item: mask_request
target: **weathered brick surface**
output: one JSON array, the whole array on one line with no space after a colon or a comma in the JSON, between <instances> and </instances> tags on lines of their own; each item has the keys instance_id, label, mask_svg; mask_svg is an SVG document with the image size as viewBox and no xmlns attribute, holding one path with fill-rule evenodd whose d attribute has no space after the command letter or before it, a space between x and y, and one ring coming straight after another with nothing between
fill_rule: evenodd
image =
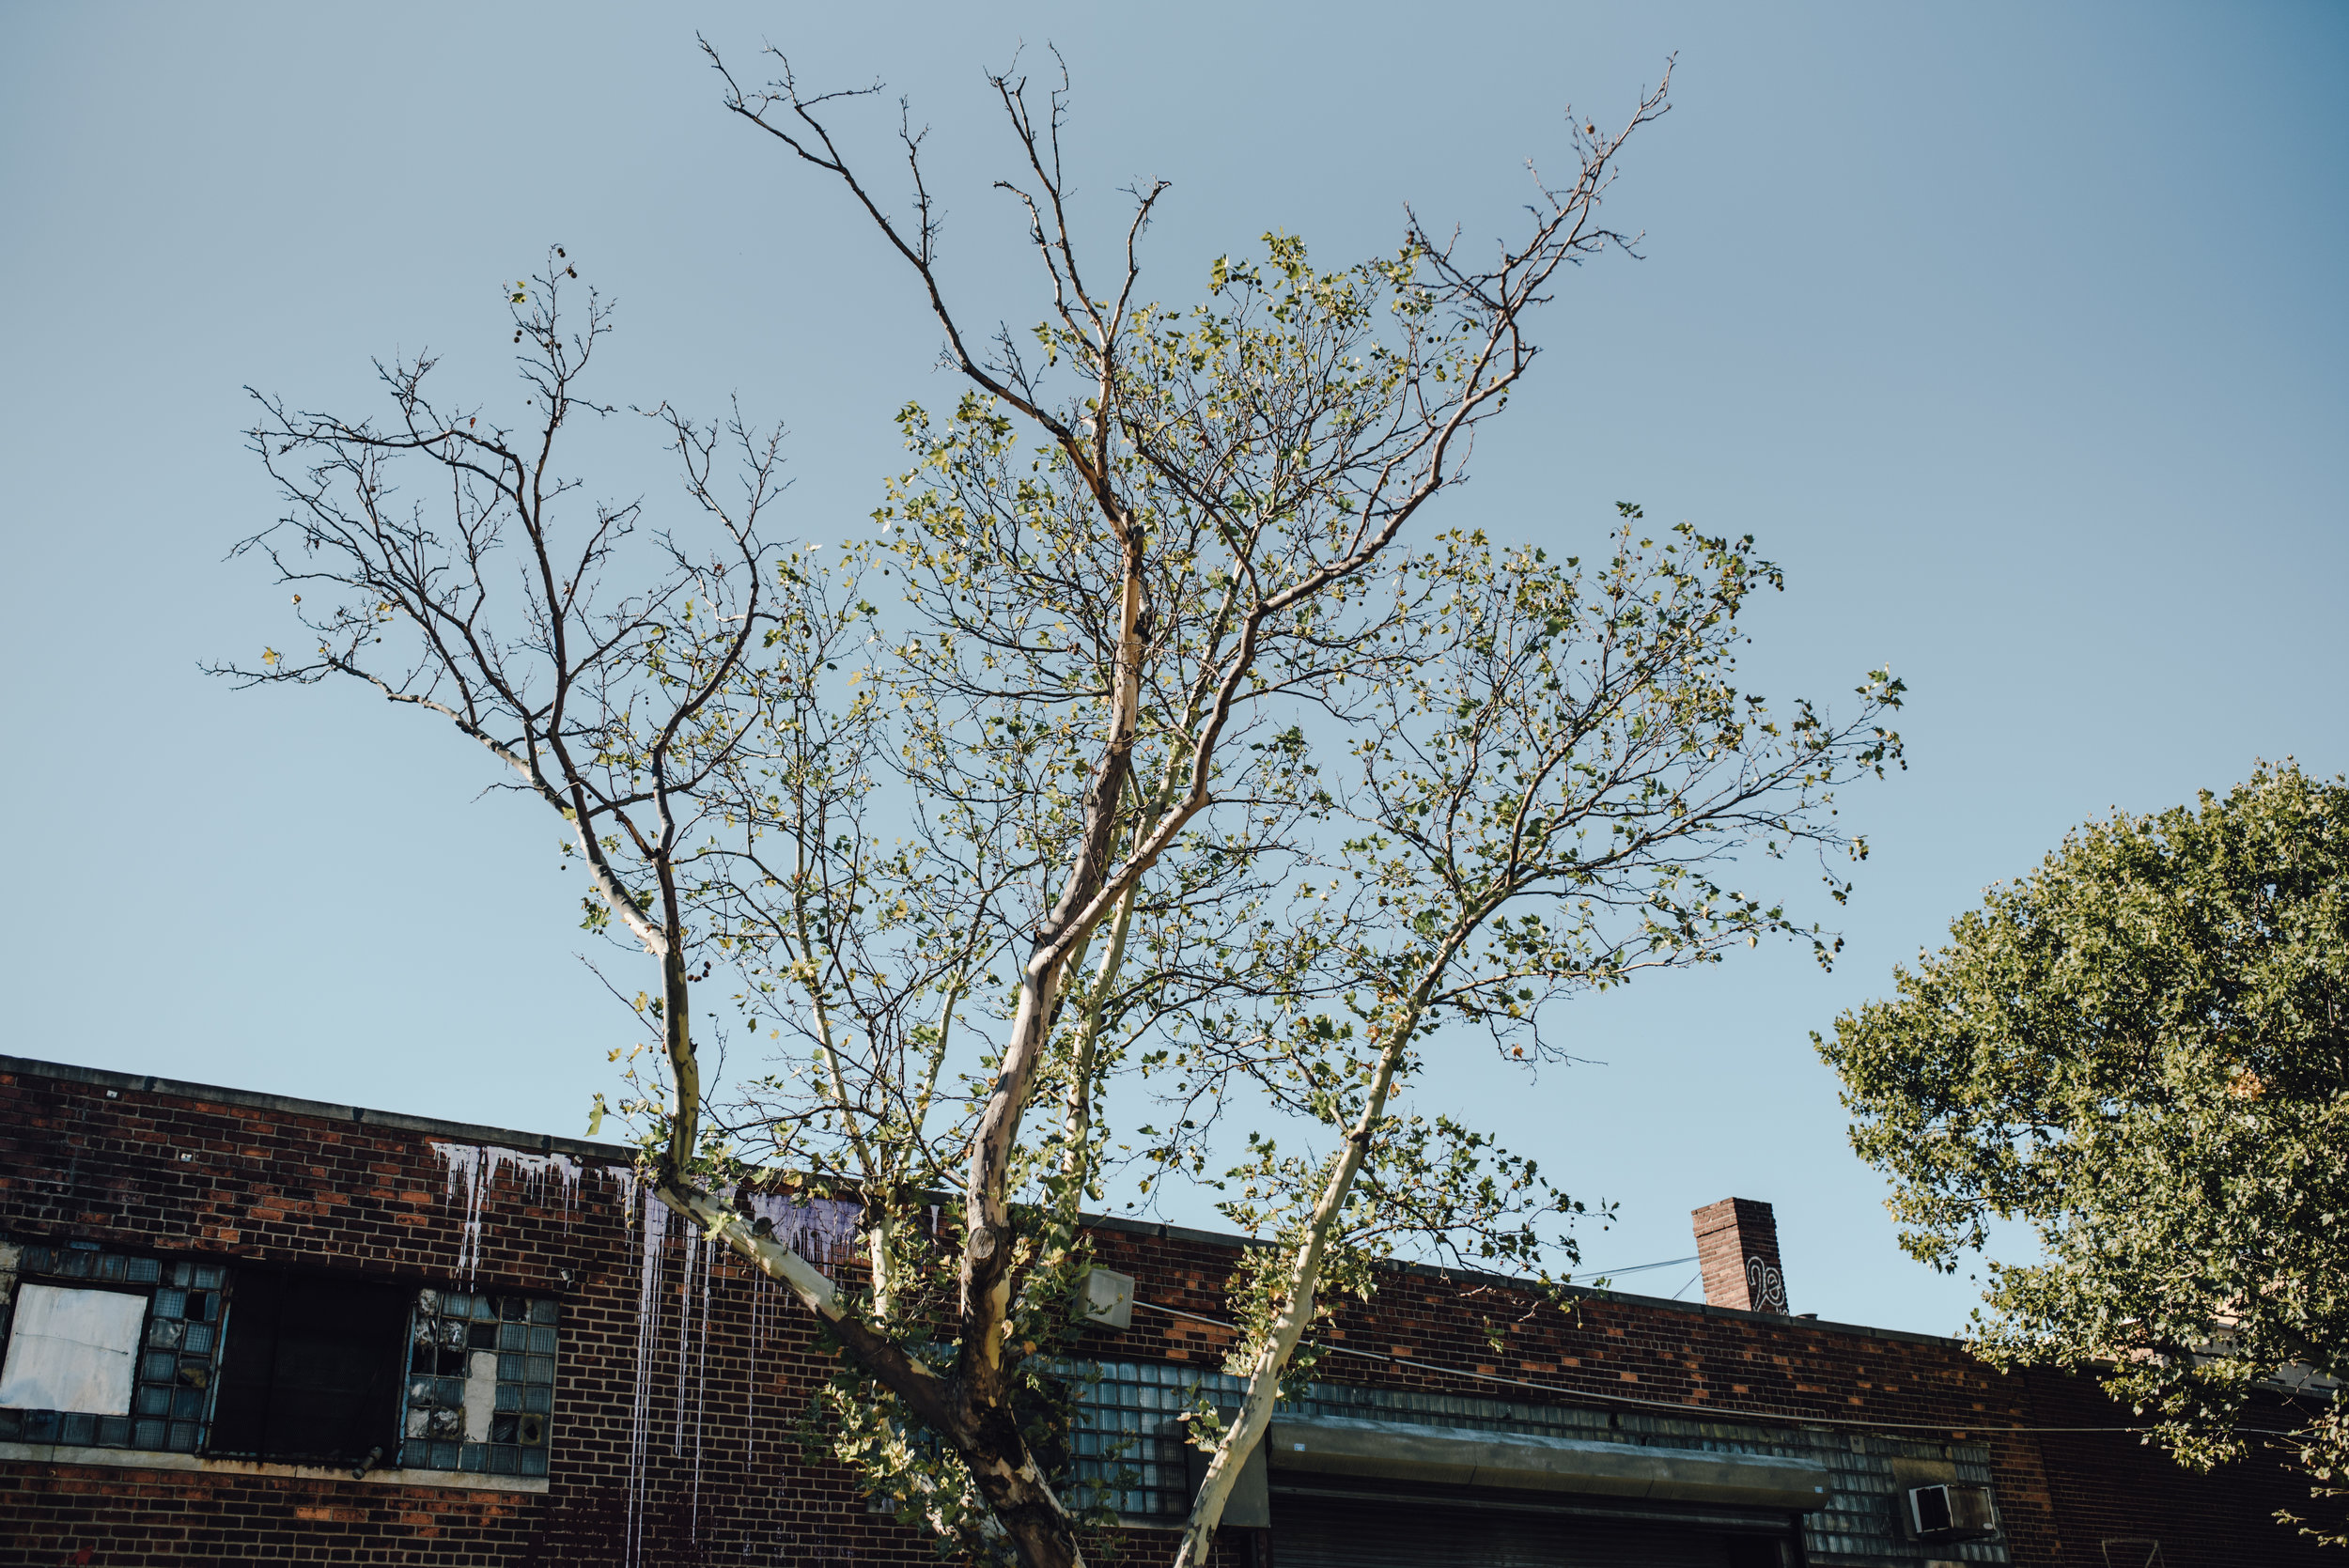
<instances>
[{"instance_id":1,"label":"weathered brick surface","mask_svg":"<svg viewBox=\"0 0 2349 1568\"><path fill-rule=\"evenodd\" d=\"M1711 1305L1790 1313L1773 1211L1767 1203L1732 1197L1693 1212L1692 1228L1697 1240L1704 1300ZM1753 1270L1758 1264L1765 1276L1758 1281ZM1775 1285L1775 1300L1766 1296Z\"/></svg>"},{"instance_id":2,"label":"weathered brick surface","mask_svg":"<svg viewBox=\"0 0 2349 1568\"><path fill-rule=\"evenodd\" d=\"M472 1141L568 1156L588 1170L577 1192L502 1178L482 1211L474 1284L559 1295L565 1309L550 1490L540 1495L88 1467L0 1464L0 1562L120 1564L281 1560L443 1564L620 1563L692 1563L910 1564L937 1560L926 1541L869 1514L844 1471L804 1460L793 1428L826 1364L790 1305L724 1259L689 1270L674 1243L666 1257L646 1377L638 1377L640 1264L614 1148L482 1132ZM1339 1315L1324 1379L1483 1397L1602 1406L1611 1397L1785 1424L1843 1422L1904 1437L1987 1443L2017 1564L2105 1568L2104 1539L2156 1537L2169 1568L2326 1560L2266 1520L2303 1494L2273 1466L2242 1466L2210 1479L2186 1475L2127 1436L2001 1431L2003 1427L2124 1425L2092 1386L2053 1374L2000 1375L1951 1343L1700 1307L1586 1295L1565 1312L1493 1283L1400 1271ZM422 1284L459 1282L467 1207L431 1145L467 1141L397 1118L365 1116L0 1070L0 1225L16 1237L63 1238L365 1273ZM1113 1224L1095 1232L1101 1263L1136 1276L1140 1302L1221 1319L1235 1247L1196 1234ZM1102 1356L1219 1362L1229 1330L1143 1306L1128 1334L1087 1336ZM1125 1541L1129 1564L1163 1560L1172 1537L1136 1532ZM1236 1568L1249 1554L1235 1541L1220 1556Z\"/></svg>"},{"instance_id":3,"label":"weathered brick surface","mask_svg":"<svg viewBox=\"0 0 2349 1568\"><path fill-rule=\"evenodd\" d=\"M2163 1452L2132 1436L2064 1429L2125 1425L2136 1420L2087 1380L2032 1370L2015 1377L2025 1389L2030 1423L2047 1429L2035 1436L2053 1514L2061 1526L2057 1548L2044 1560L2068 1568L2141 1568L2146 1557L2141 1546L2132 1555L2126 1542L2158 1540L2165 1565L2338 1564L2342 1554L2322 1550L2272 1520L2277 1509L2306 1515L2314 1510L2305 1484L2281 1467L2271 1452L2205 1476L2184 1472ZM2256 1408L2248 1427L2284 1428L2292 1418L2279 1406Z\"/></svg>"}]
</instances>

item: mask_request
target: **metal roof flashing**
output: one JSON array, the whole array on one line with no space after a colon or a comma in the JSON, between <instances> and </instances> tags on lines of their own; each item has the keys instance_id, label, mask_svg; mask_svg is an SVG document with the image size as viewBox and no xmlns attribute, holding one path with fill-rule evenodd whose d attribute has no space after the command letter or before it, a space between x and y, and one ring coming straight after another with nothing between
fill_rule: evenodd
<instances>
[{"instance_id":1,"label":"metal roof flashing","mask_svg":"<svg viewBox=\"0 0 2349 1568\"><path fill-rule=\"evenodd\" d=\"M1828 1506L1834 1478L1826 1467L1804 1460L1696 1449L1675 1449L1350 1418L1275 1415L1266 1437L1267 1461L1274 1469L1528 1492L1563 1493L1811 1512Z\"/></svg>"}]
</instances>

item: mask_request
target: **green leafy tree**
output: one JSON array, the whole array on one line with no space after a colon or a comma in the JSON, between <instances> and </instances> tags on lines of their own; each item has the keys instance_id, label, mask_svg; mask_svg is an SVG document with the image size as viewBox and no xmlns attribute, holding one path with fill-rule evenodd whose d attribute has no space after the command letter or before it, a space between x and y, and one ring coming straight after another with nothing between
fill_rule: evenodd
<instances>
[{"instance_id":1,"label":"green leafy tree","mask_svg":"<svg viewBox=\"0 0 2349 1568\"><path fill-rule=\"evenodd\" d=\"M1993 1220L2028 1221L2041 1243L2036 1262L1991 1262L1978 1348L1992 1360L2096 1368L2114 1395L2155 1419L2158 1436L2182 1462L2203 1468L2247 1452L2244 1414L2257 1389L2281 1394L2299 1416L2292 1446L2323 1497L2335 1497L2349 1443L2339 1385L2349 1376L2349 788L2285 763L2195 807L2086 824L2026 878L1998 887L1952 925L1951 944L1896 973L1898 995L1843 1016L1822 1051L1843 1076L1858 1151L1894 1178L1905 1248L1945 1272L1989 1242ZM2310 1530L2340 1544L2339 1524Z\"/></svg>"}]
</instances>

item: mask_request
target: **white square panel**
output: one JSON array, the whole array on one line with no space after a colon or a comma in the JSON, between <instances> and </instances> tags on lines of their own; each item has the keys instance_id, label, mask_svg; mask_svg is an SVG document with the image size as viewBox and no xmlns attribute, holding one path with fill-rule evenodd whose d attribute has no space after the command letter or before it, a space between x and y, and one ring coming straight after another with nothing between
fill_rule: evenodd
<instances>
[{"instance_id":1,"label":"white square panel","mask_svg":"<svg viewBox=\"0 0 2349 1568\"><path fill-rule=\"evenodd\" d=\"M147 1296L26 1282L20 1288L4 1367L0 1365L0 1406L123 1416L130 1412L139 1337L148 1304Z\"/></svg>"}]
</instances>

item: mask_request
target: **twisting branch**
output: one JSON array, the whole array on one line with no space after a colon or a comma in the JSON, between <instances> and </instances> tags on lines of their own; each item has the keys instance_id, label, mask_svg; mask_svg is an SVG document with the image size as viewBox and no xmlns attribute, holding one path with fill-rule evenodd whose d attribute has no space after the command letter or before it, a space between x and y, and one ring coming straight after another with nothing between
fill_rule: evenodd
<instances>
[{"instance_id":1,"label":"twisting branch","mask_svg":"<svg viewBox=\"0 0 2349 1568\"><path fill-rule=\"evenodd\" d=\"M262 394L250 441L289 509L232 551L261 556L288 586L310 652L209 666L241 685L305 684L348 677L397 706L438 715L511 770L517 786L561 815L589 880L588 926L614 919L661 969L659 1017L671 1091L649 1157L661 1201L712 1231L832 1323L845 1341L919 1391L928 1388L897 1347L849 1314L831 1281L790 1249L753 1235L705 1186L700 1066L691 1032L692 963L706 936L693 898L700 836L758 721L738 691L754 641L775 619L763 581L776 558L760 527L781 487L780 432L695 424L664 404L654 410L702 522L703 546L644 525L644 504L588 506L556 463L561 437L583 417L615 414L580 392L595 348L610 327L610 308L590 290L581 329L568 329L563 298L577 271L558 247L537 277L513 285L509 296L531 419L511 427L474 408L443 409L428 389L431 356L377 366L395 411L388 425L301 411ZM722 445L740 459L740 493L729 500L716 479ZM428 479L412 499L397 481L412 471Z\"/></svg>"},{"instance_id":2,"label":"twisting branch","mask_svg":"<svg viewBox=\"0 0 2349 1568\"><path fill-rule=\"evenodd\" d=\"M1437 1242L1466 1230L1494 1257L1532 1265L1548 1247L1539 1222L1580 1212L1521 1163L1486 1149L1483 1161L1509 1179L1486 1204L1416 1201L1411 1193L1470 1190L1456 1178L1484 1141L1445 1124L1430 1130L1392 1110L1393 1096L1445 1018L1481 1027L1520 1061L1542 1000L1624 982L1641 970L1718 961L1728 948L1777 934L1810 940L1825 963L1828 939L1757 898L1720 888L1705 871L1754 847L1775 856L1798 844L1833 855L1865 853L1831 815L1838 784L1899 764L1900 740L1885 724L1904 692L1887 671L1871 674L1855 716L1832 727L1803 704L1782 727L1734 683L1738 613L1750 592L1781 580L1741 544L1678 528L1663 549L1638 536L1639 508L1626 506L1611 559L1593 577L1531 551L1494 552L1479 536L1452 536L1412 566L1440 594L1448 629L1381 696L1382 722L1355 746L1360 778L1346 804L1360 830L1324 871L1330 895L1353 887L1329 961L1350 980L1342 1017L1298 1018L1292 1050L1247 1069L1280 1097L1300 1099L1338 1142L1319 1170L1261 1148L1230 1215L1289 1244L1263 1258L1248 1288L1249 1337L1234 1358L1250 1381L1237 1417L1217 1438L1177 1561L1203 1563L1224 1498L1268 1418L1334 1265L1346 1289L1367 1291L1366 1267L1416 1222Z\"/></svg>"}]
</instances>

